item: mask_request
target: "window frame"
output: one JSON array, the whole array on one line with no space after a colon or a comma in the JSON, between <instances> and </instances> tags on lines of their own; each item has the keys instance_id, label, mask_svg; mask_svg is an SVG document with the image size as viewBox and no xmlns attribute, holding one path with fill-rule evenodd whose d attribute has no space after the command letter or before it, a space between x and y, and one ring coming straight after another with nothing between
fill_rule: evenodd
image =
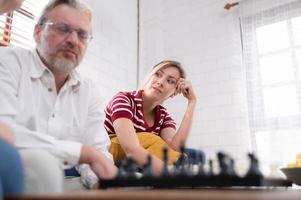
<instances>
[{"instance_id":1,"label":"window frame","mask_svg":"<svg viewBox=\"0 0 301 200\"><path fill-rule=\"evenodd\" d=\"M20 34L16 33L13 29L15 28L19 29L19 26L14 25L14 20L17 14L21 16L22 19L33 21L35 24L35 17L36 17L34 12L39 12L39 10L33 9L31 11L31 6L36 4L33 3L37 3L41 1L38 0L25 0L23 3L22 7L17 10L3 14L4 18L3 22L0 23L0 28L3 32L4 33L0 33L0 46L10 46L13 41L16 46L20 45L24 47L31 47L24 43L23 39L25 39L25 41L30 40L27 36L23 36ZM12 37L16 36L22 38L21 40L15 39ZM38 1L36 2L33 1Z\"/></svg>"}]
</instances>

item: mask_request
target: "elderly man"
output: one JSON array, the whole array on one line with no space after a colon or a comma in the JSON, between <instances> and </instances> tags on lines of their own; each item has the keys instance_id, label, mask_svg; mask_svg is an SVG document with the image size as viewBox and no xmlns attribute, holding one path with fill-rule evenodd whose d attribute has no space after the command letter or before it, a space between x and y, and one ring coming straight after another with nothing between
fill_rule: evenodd
<instances>
[{"instance_id":1,"label":"elderly man","mask_svg":"<svg viewBox=\"0 0 301 200\"><path fill-rule=\"evenodd\" d=\"M12 129L15 135L15 145L19 150L24 163L25 171L25 193L62 192L64 187L64 170L75 166L81 177L81 182L91 188L98 184L98 178L103 179L113 178L116 174L117 170L107 149L110 144L108 136L103 132L102 119L103 114L101 100L96 89L92 83L79 75L75 70L83 58L88 44L92 37L91 32L91 11L87 6L78 0L53 0L46 6L34 30L34 38L37 44L36 49L32 51L14 47L0 48L0 120L8 124Z\"/></svg>"}]
</instances>

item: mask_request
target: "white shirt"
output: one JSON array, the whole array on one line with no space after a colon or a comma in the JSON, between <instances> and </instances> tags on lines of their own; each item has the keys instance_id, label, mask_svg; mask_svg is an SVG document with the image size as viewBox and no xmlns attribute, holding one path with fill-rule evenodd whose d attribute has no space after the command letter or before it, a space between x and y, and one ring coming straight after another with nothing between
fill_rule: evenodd
<instances>
[{"instance_id":1,"label":"white shirt","mask_svg":"<svg viewBox=\"0 0 301 200\"><path fill-rule=\"evenodd\" d=\"M10 125L15 135L15 144L17 148L22 149L28 148L45 149L57 157L66 168L76 165L79 161L82 144L87 144L92 145L98 149L109 158L112 159L111 155L108 151L110 140L103 127L103 110L101 98L99 98L99 93L90 81L82 78L75 71L71 73L68 80L57 95L54 76L42 62L35 50L31 51L15 47L0 47L0 121L4 121ZM88 165L85 164L78 167L83 182L90 186L97 182L97 178Z\"/></svg>"}]
</instances>

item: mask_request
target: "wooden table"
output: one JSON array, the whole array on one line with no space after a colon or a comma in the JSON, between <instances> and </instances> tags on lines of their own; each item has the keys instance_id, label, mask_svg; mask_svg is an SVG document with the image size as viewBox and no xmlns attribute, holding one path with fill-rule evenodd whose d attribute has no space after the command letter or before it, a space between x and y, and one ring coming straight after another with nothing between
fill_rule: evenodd
<instances>
[{"instance_id":1,"label":"wooden table","mask_svg":"<svg viewBox=\"0 0 301 200\"><path fill-rule=\"evenodd\" d=\"M281 188L276 188L260 189L256 188L230 189L185 189L163 190L132 189L113 189L94 191L88 191L76 192L60 194L39 195L35 195L15 197L7 197L4 199L9 200L56 200L60 199L67 200L101 200L301 200L301 189Z\"/></svg>"}]
</instances>

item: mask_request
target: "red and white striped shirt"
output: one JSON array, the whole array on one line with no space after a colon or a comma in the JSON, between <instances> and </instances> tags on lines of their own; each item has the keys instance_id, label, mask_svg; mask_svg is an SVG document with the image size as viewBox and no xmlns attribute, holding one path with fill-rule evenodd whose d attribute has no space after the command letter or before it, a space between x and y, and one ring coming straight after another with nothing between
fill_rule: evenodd
<instances>
[{"instance_id":1,"label":"red and white striped shirt","mask_svg":"<svg viewBox=\"0 0 301 200\"><path fill-rule=\"evenodd\" d=\"M157 135L160 135L161 130L165 128L170 127L176 129L176 123L167 112L163 106L159 105L155 109L155 121L153 126L149 127L144 117L143 113L142 100L142 96L143 90L136 90L138 91L126 92L120 92L116 95L113 98L110 102L106 107L105 112L106 117L105 118L104 126L108 134L115 134L115 129L114 131L113 123L116 119L121 118L125 118L130 119L133 123L136 133L141 132L151 132Z\"/></svg>"}]
</instances>

